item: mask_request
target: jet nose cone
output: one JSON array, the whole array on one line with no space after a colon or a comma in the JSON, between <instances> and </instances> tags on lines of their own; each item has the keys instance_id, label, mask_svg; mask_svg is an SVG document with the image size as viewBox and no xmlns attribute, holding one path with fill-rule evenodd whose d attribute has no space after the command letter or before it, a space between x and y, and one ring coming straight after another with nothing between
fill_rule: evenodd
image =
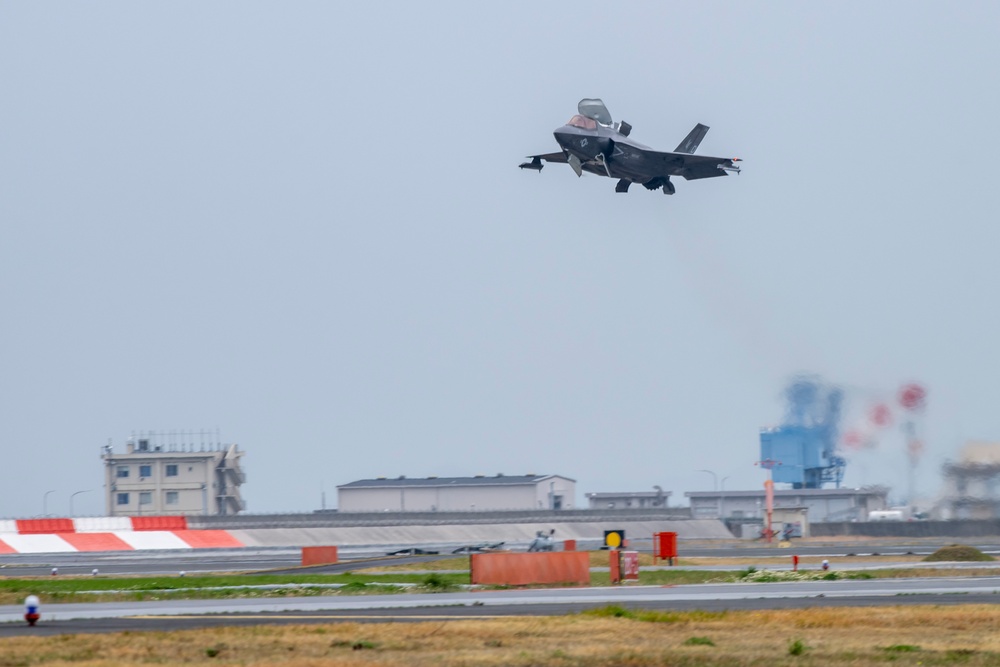
<instances>
[{"instance_id":1,"label":"jet nose cone","mask_svg":"<svg viewBox=\"0 0 1000 667\"><path fill-rule=\"evenodd\" d=\"M559 128L554 131L553 134L557 142L561 146L565 148L571 147L573 143L572 139L578 136L576 133L567 131L563 128Z\"/></svg>"},{"instance_id":2,"label":"jet nose cone","mask_svg":"<svg viewBox=\"0 0 1000 667\"><path fill-rule=\"evenodd\" d=\"M593 159L599 154L607 152L611 145L610 140L596 136L592 134L582 133L574 128L564 128L557 129L553 134L556 140L562 148L575 154L585 160Z\"/></svg>"}]
</instances>

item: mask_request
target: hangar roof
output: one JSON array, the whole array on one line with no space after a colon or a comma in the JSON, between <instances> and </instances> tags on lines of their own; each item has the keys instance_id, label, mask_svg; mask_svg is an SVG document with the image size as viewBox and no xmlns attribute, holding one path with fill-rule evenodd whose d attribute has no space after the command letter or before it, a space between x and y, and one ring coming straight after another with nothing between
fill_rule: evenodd
<instances>
[{"instance_id":1,"label":"hangar roof","mask_svg":"<svg viewBox=\"0 0 1000 667\"><path fill-rule=\"evenodd\" d=\"M352 488L373 488L420 487L474 486L519 485L534 485L545 480L557 478L576 483L575 480L559 475L506 475L501 474L494 476L408 478L404 476L393 478L380 478L359 480L342 485L338 485L337 489Z\"/></svg>"}]
</instances>

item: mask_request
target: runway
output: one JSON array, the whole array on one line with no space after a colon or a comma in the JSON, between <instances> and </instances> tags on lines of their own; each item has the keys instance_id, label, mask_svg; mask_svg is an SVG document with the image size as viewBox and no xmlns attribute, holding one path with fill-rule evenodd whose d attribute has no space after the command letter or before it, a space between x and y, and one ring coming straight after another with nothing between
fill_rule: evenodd
<instances>
[{"instance_id":1,"label":"runway","mask_svg":"<svg viewBox=\"0 0 1000 667\"><path fill-rule=\"evenodd\" d=\"M490 617L566 614L612 604L643 609L768 609L831 606L1000 603L1000 576L975 578L931 578L858 580L752 584L706 584L665 587L641 586L458 592L454 593L303 597L266 599L186 600L139 602L43 604L41 624L31 629L23 622L21 606L0 606L0 637L37 634L44 635L130 631L165 631L189 628L257 624L448 620ZM300 569L300 550L285 547L149 552L6 554L0 557L0 577L47 576L55 566L61 575L88 575L97 567L102 575L168 575L224 572L333 573L360 569L365 564L410 564L455 557L451 553L385 558L386 547L346 549L339 564ZM873 554L906 556L931 554L939 545L916 544L814 545L793 544L791 548L743 543L728 545L700 544L681 545L683 557L783 558L794 553L815 558ZM979 544L980 551L1000 553L1000 544ZM738 569L743 566L703 566L707 569ZM886 565L867 563L866 568Z\"/></svg>"},{"instance_id":2,"label":"runway","mask_svg":"<svg viewBox=\"0 0 1000 667\"><path fill-rule=\"evenodd\" d=\"M163 631L210 626L283 623L307 623L438 620L457 620L486 617L566 614L611 604L644 609L763 609L822 606L856 606L934 604L1000 604L1000 577L964 578L853 580L750 584L703 584L665 587L649 586L482 591L430 594L400 594L369 596L294 597L277 599L187 600L148 602L78 603L43 606L41 623L33 629L23 623L21 606L0 606L0 637L88 632L137 631Z\"/></svg>"},{"instance_id":3,"label":"runway","mask_svg":"<svg viewBox=\"0 0 1000 667\"><path fill-rule=\"evenodd\" d=\"M200 573L287 570L300 571L301 552L298 548L274 547L266 548L213 549L154 551L24 554L0 554L0 576L20 577L49 575L54 566L63 575L89 575L95 567L103 575L152 575L175 574L182 570L192 574ZM768 557L789 557L793 554L812 557L832 557L877 554L884 556L927 555L934 552L940 545L867 544L863 545L809 545L793 543L791 547L740 544L720 546L693 544L680 544L681 557L763 558ZM400 547L390 545L384 548L358 547L342 549L339 567L326 568L322 571L334 572L358 567L357 561L375 557L384 558L386 553ZM991 543L974 545L985 553L1000 555L1000 544ZM647 552L652 549L648 541L636 541L635 548ZM426 560L455 557L444 547L438 557L420 558ZM524 550L526 545L510 545L517 550ZM592 547L580 544L581 549Z\"/></svg>"}]
</instances>

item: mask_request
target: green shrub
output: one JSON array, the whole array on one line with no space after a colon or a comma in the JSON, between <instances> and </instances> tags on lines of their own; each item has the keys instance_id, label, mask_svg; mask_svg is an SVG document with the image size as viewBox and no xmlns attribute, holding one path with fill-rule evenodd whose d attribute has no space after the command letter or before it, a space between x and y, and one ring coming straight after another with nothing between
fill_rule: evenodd
<instances>
[{"instance_id":1,"label":"green shrub","mask_svg":"<svg viewBox=\"0 0 1000 667\"><path fill-rule=\"evenodd\" d=\"M213 647L205 648L205 655L210 658L214 658L218 656L222 651L225 647L225 645L220 644Z\"/></svg>"},{"instance_id":2,"label":"green shrub","mask_svg":"<svg viewBox=\"0 0 1000 667\"><path fill-rule=\"evenodd\" d=\"M790 642L789 641L788 651L789 655L795 656L799 656L804 654L808 648L801 639L796 639Z\"/></svg>"},{"instance_id":3,"label":"green shrub","mask_svg":"<svg viewBox=\"0 0 1000 667\"><path fill-rule=\"evenodd\" d=\"M724 618L730 613L726 611L706 611L702 610L680 611L645 610L641 609L633 610L617 605L609 605L602 607L585 610L581 614L591 616L621 618L650 623L681 623L711 621Z\"/></svg>"},{"instance_id":4,"label":"green shrub","mask_svg":"<svg viewBox=\"0 0 1000 667\"><path fill-rule=\"evenodd\" d=\"M359 581L354 581L346 584L339 589L342 592L348 593L363 592L367 591L369 587L367 583Z\"/></svg>"},{"instance_id":5,"label":"green shrub","mask_svg":"<svg viewBox=\"0 0 1000 667\"><path fill-rule=\"evenodd\" d=\"M601 617L625 618L636 619L636 613L619 605L608 605L603 607L586 610L583 614Z\"/></svg>"},{"instance_id":6,"label":"green shrub","mask_svg":"<svg viewBox=\"0 0 1000 667\"><path fill-rule=\"evenodd\" d=\"M689 638L682 643L685 645L696 645L715 646L714 642L710 639L706 637L700 637L694 636Z\"/></svg>"},{"instance_id":7,"label":"green shrub","mask_svg":"<svg viewBox=\"0 0 1000 667\"><path fill-rule=\"evenodd\" d=\"M955 661L962 661L966 660L976 653L976 651L971 649L955 649L951 650L948 650L945 655L948 660Z\"/></svg>"},{"instance_id":8,"label":"green shrub","mask_svg":"<svg viewBox=\"0 0 1000 667\"><path fill-rule=\"evenodd\" d=\"M432 572L425 577L422 582L424 587L433 591L443 591L451 589L453 587L444 576L436 572Z\"/></svg>"}]
</instances>

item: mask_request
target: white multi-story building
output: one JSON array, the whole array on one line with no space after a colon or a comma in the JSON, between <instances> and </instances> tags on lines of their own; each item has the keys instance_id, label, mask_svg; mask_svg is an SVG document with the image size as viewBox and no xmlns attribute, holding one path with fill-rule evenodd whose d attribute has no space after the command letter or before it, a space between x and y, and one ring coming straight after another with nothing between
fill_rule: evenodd
<instances>
[{"instance_id":1,"label":"white multi-story building","mask_svg":"<svg viewBox=\"0 0 1000 667\"><path fill-rule=\"evenodd\" d=\"M956 462L949 461L944 466L945 488L944 497L938 505L935 514L944 519L993 519L1000 518L1000 443L972 441L966 444L961 451L960 460Z\"/></svg>"},{"instance_id":2,"label":"white multi-story building","mask_svg":"<svg viewBox=\"0 0 1000 667\"><path fill-rule=\"evenodd\" d=\"M198 450L194 444L157 444L154 434L128 440L125 453L115 453L111 445L105 446L102 452L105 468L105 502L108 516L175 515L213 514L220 515L236 514L246 508L238 487L245 482L245 475L240 466L240 459L243 455L236 444L224 445L220 443L202 444Z\"/></svg>"},{"instance_id":3,"label":"white multi-story building","mask_svg":"<svg viewBox=\"0 0 1000 667\"><path fill-rule=\"evenodd\" d=\"M472 477L384 478L361 480L338 486L338 509L342 512L536 510L572 509L575 496L575 480L556 475L507 475L499 474L493 477L482 475Z\"/></svg>"}]
</instances>

